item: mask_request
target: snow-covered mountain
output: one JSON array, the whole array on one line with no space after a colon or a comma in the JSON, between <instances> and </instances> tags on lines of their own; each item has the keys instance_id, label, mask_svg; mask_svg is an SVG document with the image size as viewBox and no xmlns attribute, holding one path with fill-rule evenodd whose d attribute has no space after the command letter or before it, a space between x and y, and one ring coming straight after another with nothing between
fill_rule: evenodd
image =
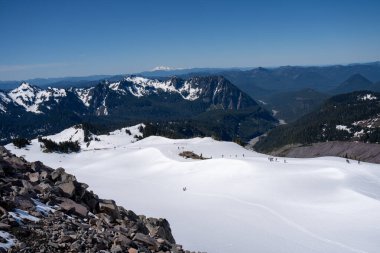
<instances>
[{"instance_id":1,"label":"snow-covered mountain","mask_svg":"<svg viewBox=\"0 0 380 253\"><path fill-rule=\"evenodd\" d=\"M145 122L190 120L202 115L207 114L204 118L214 118L208 114L217 114L218 120L223 120L221 114L240 114L233 118L237 126L243 119L250 118L260 133L274 125L276 121L270 114L263 109L250 97L224 78L220 76L194 77L185 80L174 77L163 81L135 76L128 76L118 81L110 82L103 82L87 88L71 88L65 89L49 88L43 89L24 82L17 88L8 92L0 92L0 136L0 140L12 136L18 136L33 137L43 133L57 132L71 125L86 122L114 124L119 124L127 122ZM234 131L238 131L240 127L234 127ZM249 136L260 134L254 132ZM15 125L19 126L19 129L15 129ZM218 129L214 131L222 132Z\"/></svg>"},{"instance_id":2,"label":"snow-covered mountain","mask_svg":"<svg viewBox=\"0 0 380 253\"><path fill-rule=\"evenodd\" d=\"M174 237L188 249L213 253L242 252L327 253L356 253L360 252L377 253L380 246L379 236L380 216L380 173L378 165L351 160L348 164L344 158L324 157L312 159L274 158L271 163L267 156L246 149L232 142L222 142L207 138L181 139L169 139L158 136L153 136L137 141L132 140L134 133L138 133L139 126L129 128L131 135L122 130L98 137L101 141L94 141L94 146L79 153L64 154L43 152L37 140L33 140L31 145L24 149L19 149L10 144L5 147L10 151L30 161L38 160L54 168L63 167L80 181L85 182L102 198L114 199L119 204L149 216L164 217L169 220ZM82 140L80 131L71 128L51 137L56 141L75 140ZM190 151L209 159L201 160L186 159L179 155L182 151Z\"/></svg>"},{"instance_id":3,"label":"snow-covered mountain","mask_svg":"<svg viewBox=\"0 0 380 253\"><path fill-rule=\"evenodd\" d=\"M32 85L28 83L22 83L18 88L14 89L7 94L9 98L13 100L13 102L25 108L26 111L36 113L42 113L39 108L44 106L49 109L52 103L59 103L61 98L67 95L64 89L53 88L41 89Z\"/></svg>"},{"instance_id":4,"label":"snow-covered mountain","mask_svg":"<svg viewBox=\"0 0 380 253\"><path fill-rule=\"evenodd\" d=\"M27 83L23 83L15 89L7 93L1 92L1 101L5 103L11 100L16 104L23 107L26 111L38 114L43 112L45 108L51 109L52 103L59 104L63 98L68 96L68 93L73 93L87 108L99 103L97 98L102 97L101 105L103 107L103 113L98 112L99 115L106 115L109 113L108 106L109 93L114 93L123 96L131 95L138 98L154 95L179 95L183 100L194 101L201 98L204 102L211 102L212 105L225 109L234 109L238 110L251 105L256 105L254 101L228 81L222 77L196 77L185 80L174 77L166 81L162 81L135 76L127 76L122 80L110 83L107 82L94 87L84 88L74 88L64 89L52 88L42 89ZM5 109L3 104L2 110L4 113ZM247 104L246 100L250 100Z\"/></svg>"}]
</instances>

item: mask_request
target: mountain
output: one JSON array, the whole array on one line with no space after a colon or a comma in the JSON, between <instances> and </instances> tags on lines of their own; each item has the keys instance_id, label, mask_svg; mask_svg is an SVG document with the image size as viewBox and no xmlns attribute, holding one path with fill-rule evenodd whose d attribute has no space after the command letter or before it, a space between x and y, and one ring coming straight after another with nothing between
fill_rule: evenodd
<instances>
[{"instance_id":1,"label":"mountain","mask_svg":"<svg viewBox=\"0 0 380 253\"><path fill-rule=\"evenodd\" d=\"M339 86L332 90L332 93L337 94L347 93L355 91L366 90L371 90L373 87L373 83L366 78L360 74L355 74L350 77L345 81L339 85Z\"/></svg>"},{"instance_id":2,"label":"mountain","mask_svg":"<svg viewBox=\"0 0 380 253\"><path fill-rule=\"evenodd\" d=\"M274 116L279 119L283 120L287 123L292 122L306 114L311 112L320 106L329 96L325 94L312 89L302 89L302 90L287 92L282 92L276 93L269 97L265 99L265 101L260 100L264 107L274 112Z\"/></svg>"},{"instance_id":3,"label":"mountain","mask_svg":"<svg viewBox=\"0 0 380 253\"><path fill-rule=\"evenodd\" d=\"M15 136L32 137L41 134L57 132L72 125L88 122L99 127L109 129L137 122L160 122L156 131L166 129L169 121L179 129L188 128L192 129L186 136L211 134L223 139L243 139L247 141L274 126L276 120L250 97L224 78L220 76L194 77L185 80L175 77L162 81L134 76L128 76L118 81L112 82L101 82L94 86L85 88L69 88L65 89L51 88L44 89L25 83L8 92L0 92L0 126L1 134L0 138L2 142L8 141ZM208 122L211 118L214 122Z\"/></svg>"},{"instance_id":4,"label":"mountain","mask_svg":"<svg viewBox=\"0 0 380 253\"><path fill-rule=\"evenodd\" d=\"M335 96L327 100L321 107L290 124L278 127L269 132L267 136L262 138L255 146L256 149L263 152L270 152L294 145L310 145L314 143L337 141L351 142L355 141L365 143L380 143L380 93L365 91L359 91Z\"/></svg>"},{"instance_id":5,"label":"mountain","mask_svg":"<svg viewBox=\"0 0 380 253\"><path fill-rule=\"evenodd\" d=\"M225 71L218 73L224 76L238 87L256 99L264 99L278 92L284 92L295 91L309 88L321 92L326 93L334 89L350 77L356 74L359 74L373 81L380 81L380 66L379 62L345 65L319 66L285 66L273 68L256 68L249 70L235 70Z\"/></svg>"}]
</instances>

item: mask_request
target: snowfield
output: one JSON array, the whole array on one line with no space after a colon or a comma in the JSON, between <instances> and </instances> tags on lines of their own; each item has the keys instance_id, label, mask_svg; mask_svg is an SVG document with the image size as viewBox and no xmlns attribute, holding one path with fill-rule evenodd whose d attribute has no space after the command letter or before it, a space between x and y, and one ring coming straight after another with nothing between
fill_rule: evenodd
<instances>
[{"instance_id":1,"label":"snowfield","mask_svg":"<svg viewBox=\"0 0 380 253\"><path fill-rule=\"evenodd\" d=\"M138 126L130 129L132 136L124 131L116 131L109 135L99 136L100 142L93 142L84 150L79 153L70 154L42 153L38 141L34 140L28 149L17 149L11 144L5 146L14 153L23 156L30 161L39 160L54 168L63 167L80 181L85 182L102 198L114 199L117 203L140 214L156 217L163 217L169 220L175 239L187 249L212 253L234 252L301 253L380 252L380 166L375 164L351 162L347 163L345 159L330 157L311 159L302 159L278 158L272 162L268 161L268 156L247 150L234 143L216 141L210 138L198 138L183 140L175 140L154 136L138 141L133 136L138 133ZM201 160L192 160L183 158L178 155L181 151L191 151L213 159ZM75 132L73 128L54 136L55 140L68 140Z\"/></svg>"}]
</instances>

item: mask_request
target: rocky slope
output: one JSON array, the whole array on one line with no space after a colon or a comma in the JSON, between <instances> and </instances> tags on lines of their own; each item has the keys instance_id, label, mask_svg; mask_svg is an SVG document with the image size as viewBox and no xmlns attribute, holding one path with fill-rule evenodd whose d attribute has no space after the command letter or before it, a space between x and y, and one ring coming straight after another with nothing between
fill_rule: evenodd
<instances>
[{"instance_id":1,"label":"rocky slope","mask_svg":"<svg viewBox=\"0 0 380 253\"><path fill-rule=\"evenodd\" d=\"M22 158L14 156L0 145L0 252L127 252L131 253L144 252L186 252L175 242L168 221L164 219L148 218L119 206L112 200L101 199L91 191L87 190L88 185L77 181L74 175L67 174L63 168L53 169L44 165L40 162L29 163Z\"/></svg>"},{"instance_id":2,"label":"rocky slope","mask_svg":"<svg viewBox=\"0 0 380 253\"><path fill-rule=\"evenodd\" d=\"M356 160L380 164L380 145L376 144L356 142L350 142L333 141L329 142L324 142L314 143L310 145L288 145L269 153L272 155L277 156L281 156L299 158L308 158L326 156L330 156L345 157Z\"/></svg>"}]
</instances>

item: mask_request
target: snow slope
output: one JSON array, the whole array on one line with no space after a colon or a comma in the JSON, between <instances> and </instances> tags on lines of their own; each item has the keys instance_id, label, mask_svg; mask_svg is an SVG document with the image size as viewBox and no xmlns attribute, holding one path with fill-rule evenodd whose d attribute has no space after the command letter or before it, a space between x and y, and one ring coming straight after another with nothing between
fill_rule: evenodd
<instances>
[{"instance_id":1,"label":"snow slope","mask_svg":"<svg viewBox=\"0 0 380 253\"><path fill-rule=\"evenodd\" d=\"M233 143L216 141L210 138L199 138L184 140L175 140L154 136L134 142L126 135L102 136L104 143L115 143L103 149L90 148L79 153L71 154L52 154L42 153L35 139L28 149L17 149L10 144L6 147L18 155L24 155L28 161L40 160L53 167L64 167L80 181L86 182L102 198L113 198L121 205L136 212L150 216L168 218L177 242L183 244L185 249L204 251L211 253L228 252L287 252L291 253L304 252L336 253L343 252L380 252L380 165L364 163L358 164L354 161L347 163L344 159L329 157L313 159L286 159L286 164L282 158L270 163L267 156L247 150ZM184 150L188 150L213 159L203 160L187 160L177 155ZM183 191L182 187L187 187L187 191Z\"/></svg>"}]
</instances>

